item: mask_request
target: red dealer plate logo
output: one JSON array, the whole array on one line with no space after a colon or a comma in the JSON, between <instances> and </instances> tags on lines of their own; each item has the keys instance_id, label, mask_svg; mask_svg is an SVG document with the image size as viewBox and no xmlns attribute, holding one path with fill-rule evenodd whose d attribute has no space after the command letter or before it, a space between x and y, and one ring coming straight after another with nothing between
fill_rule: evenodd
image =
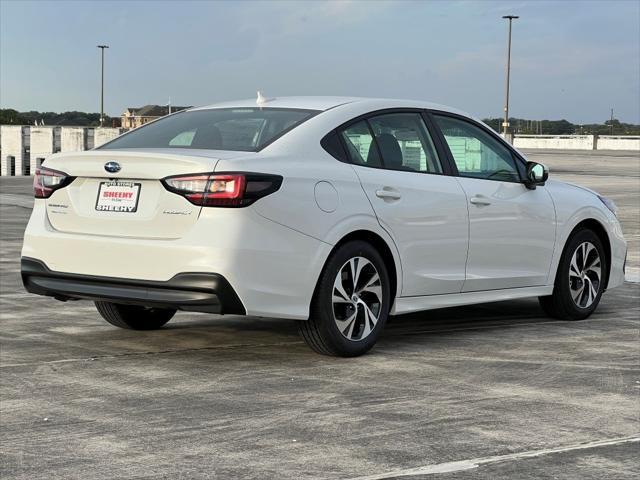
<instances>
[{"instance_id":1,"label":"red dealer plate logo","mask_svg":"<svg viewBox=\"0 0 640 480\"><path fill-rule=\"evenodd\" d=\"M101 182L99 187L97 200L95 209L99 211L116 212L133 213L137 211L139 196L141 187L141 183L136 183L124 180L116 180L107 182Z\"/></svg>"}]
</instances>

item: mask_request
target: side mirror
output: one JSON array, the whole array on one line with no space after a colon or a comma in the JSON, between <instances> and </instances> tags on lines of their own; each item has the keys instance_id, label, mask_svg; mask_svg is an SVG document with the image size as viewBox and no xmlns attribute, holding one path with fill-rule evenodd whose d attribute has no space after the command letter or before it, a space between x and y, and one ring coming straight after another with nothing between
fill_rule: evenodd
<instances>
[{"instance_id":1,"label":"side mirror","mask_svg":"<svg viewBox=\"0 0 640 480\"><path fill-rule=\"evenodd\" d=\"M527 188L531 189L535 189L537 185L543 186L547 180L549 175L549 170L545 165L534 162L527 162L526 171L526 177L525 184Z\"/></svg>"}]
</instances>

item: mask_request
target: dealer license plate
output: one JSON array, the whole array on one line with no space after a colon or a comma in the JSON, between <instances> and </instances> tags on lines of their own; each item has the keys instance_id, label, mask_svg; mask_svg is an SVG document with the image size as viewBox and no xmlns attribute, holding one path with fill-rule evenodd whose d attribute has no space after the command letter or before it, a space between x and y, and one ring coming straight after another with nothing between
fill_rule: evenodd
<instances>
[{"instance_id":1,"label":"dealer license plate","mask_svg":"<svg viewBox=\"0 0 640 480\"><path fill-rule=\"evenodd\" d=\"M138 202L141 188L141 184L128 181L115 180L100 183L95 210L102 211L132 213L137 211Z\"/></svg>"}]
</instances>

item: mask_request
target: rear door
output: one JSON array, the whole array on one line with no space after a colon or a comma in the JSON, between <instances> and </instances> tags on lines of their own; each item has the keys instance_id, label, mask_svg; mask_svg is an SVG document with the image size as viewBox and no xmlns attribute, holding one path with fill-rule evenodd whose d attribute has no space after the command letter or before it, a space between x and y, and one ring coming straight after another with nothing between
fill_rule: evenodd
<instances>
[{"instance_id":1,"label":"rear door","mask_svg":"<svg viewBox=\"0 0 640 480\"><path fill-rule=\"evenodd\" d=\"M91 151L52 157L45 162L44 167L60 171L76 178L66 187L56 191L46 201L47 216L53 228L61 232L126 237L172 239L183 237L198 218L201 208L191 203L183 197L167 191L159 180L165 177L182 174L213 172L220 152L211 152L210 156L200 156L191 152L177 155L161 151L111 151ZM120 170L110 172L104 167L118 165ZM235 156L240 152L228 152Z\"/></svg>"},{"instance_id":2,"label":"rear door","mask_svg":"<svg viewBox=\"0 0 640 480\"><path fill-rule=\"evenodd\" d=\"M382 227L390 233L396 243L401 255L403 278L402 296L418 296L436 294L456 293L461 290L465 276L465 266L468 244L468 223L466 199L462 189L454 177L444 175L436 149L419 112L398 112L374 116L347 126L340 133L360 181Z\"/></svg>"},{"instance_id":3,"label":"rear door","mask_svg":"<svg viewBox=\"0 0 640 480\"><path fill-rule=\"evenodd\" d=\"M550 267L555 243L555 209L551 198L543 185L531 190L522 184L520 162L504 143L479 125L459 116L440 114L434 114L435 123L439 126L459 174L458 180L466 195L469 209L470 235L464 292L545 285Z\"/></svg>"}]
</instances>

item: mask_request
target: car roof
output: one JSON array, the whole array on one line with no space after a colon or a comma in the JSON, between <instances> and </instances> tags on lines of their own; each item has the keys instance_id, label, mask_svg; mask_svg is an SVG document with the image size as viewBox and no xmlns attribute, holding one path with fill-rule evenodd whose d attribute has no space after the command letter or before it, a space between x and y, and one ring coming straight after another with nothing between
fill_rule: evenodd
<instances>
[{"instance_id":1,"label":"car roof","mask_svg":"<svg viewBox=\"0 0 640 480\"><path fill-rule=\"evenodd\" d=\"M461 114L467 116L471 115L454 108L434 103L414 100L355 97L327 96L292 96L288 97L276 97L272 98L266 97L266 101L259 105L257 103L256 98L225 102L189 109L193 110L200 110L230 108L253 108L260 106L264 108L289 108L325 111L345 104L355 104L364 109L370 104L372 110L388 108L421 108L438 110Z\"/></svg>"}]
</instances>

